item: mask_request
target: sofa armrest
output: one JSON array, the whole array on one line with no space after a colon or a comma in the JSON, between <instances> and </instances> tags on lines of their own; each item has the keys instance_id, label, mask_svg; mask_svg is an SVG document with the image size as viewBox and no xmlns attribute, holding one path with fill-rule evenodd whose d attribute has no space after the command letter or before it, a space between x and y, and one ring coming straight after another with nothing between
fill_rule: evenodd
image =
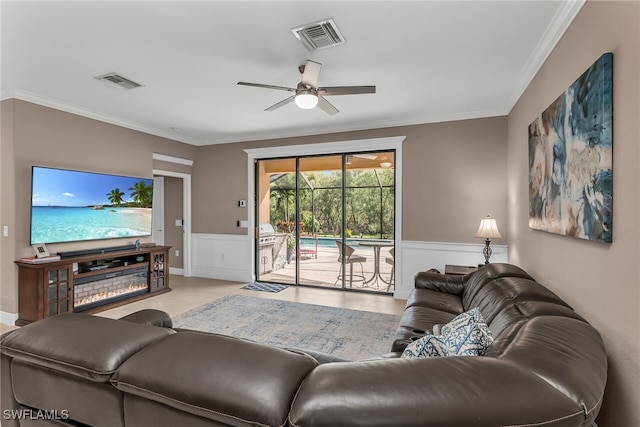
<instances>
[{"instance_id":1,"label":"sofa armrest","mask_svg":"<svg viewBox=\"0 0 640 427\"><path fill-rule=\"evenodd\" d=\"M336 356L326 353L303 348L285 347L285 350L309 356L316 360L318 364L330 363L339 362L349 362L350 360Z\"/></svg>"},{"instance_id":2,"label":"sofa armrest","mask_svg":"<svg viewBox=\"0 0 640 427\"><path fill-rule=\"evenodd\" d=\"M580 406L539 377L513 364L489 357L447 357L443 358L381 360L361 362L323 364L313 370L302 385L293 403L289 418L291 425L298 427L363 426L428 427L486 425L520 425L579 426L586 417Z\"/></svg>"},{"instance_id":3,"label":"sofa armrest","mask_svg":"<svg viewBox=\"0 0 640 427\"><path fill-rule=\"evenodd\" d=\"M464 288L464 276L445 275L427 271L417 273L414 280L415 288L421 288L457 295L462 295Z\"/></svg>"},{"instance_id":4,"label":"sofa armrest","mask_svg":"<svg viewBox=\"0 0 640 427\"><path fill-rule=\"evenodd\" d=\"M153 309L143 309L117 319L119 320L167 328L173 328L172 318L164 311Z\"/></svg>"}]
</instances>

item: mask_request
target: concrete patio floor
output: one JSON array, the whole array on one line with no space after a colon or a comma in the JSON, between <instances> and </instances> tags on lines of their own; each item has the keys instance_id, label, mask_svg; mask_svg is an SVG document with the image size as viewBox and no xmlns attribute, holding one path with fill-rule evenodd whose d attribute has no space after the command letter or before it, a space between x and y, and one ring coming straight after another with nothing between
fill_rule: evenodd
<instances>
[{"instance_id":1,"label":"concrete patio floor","mask_svg":"<svg viewBox=\"0 0 640 427\"><path fill-rule=\"evenodd\" d=\"M325 287L342 288L342 280L337 280L341 265L338 261L339 253L337 248L318 246L317 259L312 255L303 255L299 260L294 257L289 264L285 264L284 268L267 273L259 274L258 280L288 284L295 284L296 263L300 265L300 284ZM386 292L392 293L394 289L393 285L390 286L378 277L373 280L375 270L374 251L372 247L358 247L354 254L367 258L362 264L367 283L356 279L355 275L361 275L360 263L354 263L353 268L354 280L352 284L349 283L349 264L346 268L347 274L345 287L385 293ZM382 248L380 252L380 276L389 283L393 266L385 262L385 258L390 257L389 248Z\"/></svg>"}]
</instances>

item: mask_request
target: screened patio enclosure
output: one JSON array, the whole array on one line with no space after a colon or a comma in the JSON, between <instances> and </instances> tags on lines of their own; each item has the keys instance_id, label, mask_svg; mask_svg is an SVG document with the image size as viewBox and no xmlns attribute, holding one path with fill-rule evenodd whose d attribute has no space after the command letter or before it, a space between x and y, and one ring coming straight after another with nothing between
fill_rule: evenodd
<instances>
[{"instance_id":1,"label":"screened patio enclosure","mask_svg":"<svg viewBox=\"0 0 640 427\"><path fill-rule=\"evenodd\" d=\"M271 282L379 292L393 292L395 229L395 151L386 151L257 160L256 165L256 222L271 224L277 237L271 249L261 247L256 258L257 281Z\"/></svg>"}]
</instances>

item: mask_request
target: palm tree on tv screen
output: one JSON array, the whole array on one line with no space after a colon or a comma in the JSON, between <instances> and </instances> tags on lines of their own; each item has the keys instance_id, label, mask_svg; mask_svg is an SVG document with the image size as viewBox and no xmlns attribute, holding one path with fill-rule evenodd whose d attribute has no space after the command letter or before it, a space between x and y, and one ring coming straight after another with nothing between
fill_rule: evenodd
<instances>
[{"instance_id":1,"label":"palm tree on tv screen","mask_svg":"<svg viewBox=\"0 0 640 427\"><path fill-rule=\"evenodd\" d=\"M126 194L119 189L120 188L115 188L108 193L106 194L110 203L117 206L121 205L123 202L122 196Z\"/></svg>"},{"instance_id":2,"label":"palm tree on tv screen","mask_svg":"<svg viewBox=\"0 0 640 427\"><path fill-rule=\"evenodd\" d=\"M148 185L142 180L138 182L132 187L128 189L131 191L130 196L138 207L142 207L149 208L152 206L152 197L153 187L152 185Z\"/></svg>"}]
</instances>

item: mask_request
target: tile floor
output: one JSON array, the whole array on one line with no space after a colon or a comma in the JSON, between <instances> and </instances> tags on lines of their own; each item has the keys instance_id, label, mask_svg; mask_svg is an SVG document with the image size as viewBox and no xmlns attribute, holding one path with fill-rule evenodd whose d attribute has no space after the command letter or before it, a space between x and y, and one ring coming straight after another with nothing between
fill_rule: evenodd
<instances>
[{"instance_id":1,"label":"tile floor","mask_svg":"<svg viewBox=\"0 0 640 427\"><path fill-rule=\"evenodd\" d=\"M112 318L118 318L139 310L147 308L152 308L166 311L169 315L174 316L211 301L230 294L252 295L258 297L300 302L368 311L400 315L404 310L406 301L394 299L393 296L358 292L346 292L333 289L325 289L296 286L292 286L278 293L272 293L240 289L245 283L191 277L171 276L171 292L101 312L96 315ZM1 324L0 329L2 333L15 328L16 326Z\"/></svg>"}]
</instances>

